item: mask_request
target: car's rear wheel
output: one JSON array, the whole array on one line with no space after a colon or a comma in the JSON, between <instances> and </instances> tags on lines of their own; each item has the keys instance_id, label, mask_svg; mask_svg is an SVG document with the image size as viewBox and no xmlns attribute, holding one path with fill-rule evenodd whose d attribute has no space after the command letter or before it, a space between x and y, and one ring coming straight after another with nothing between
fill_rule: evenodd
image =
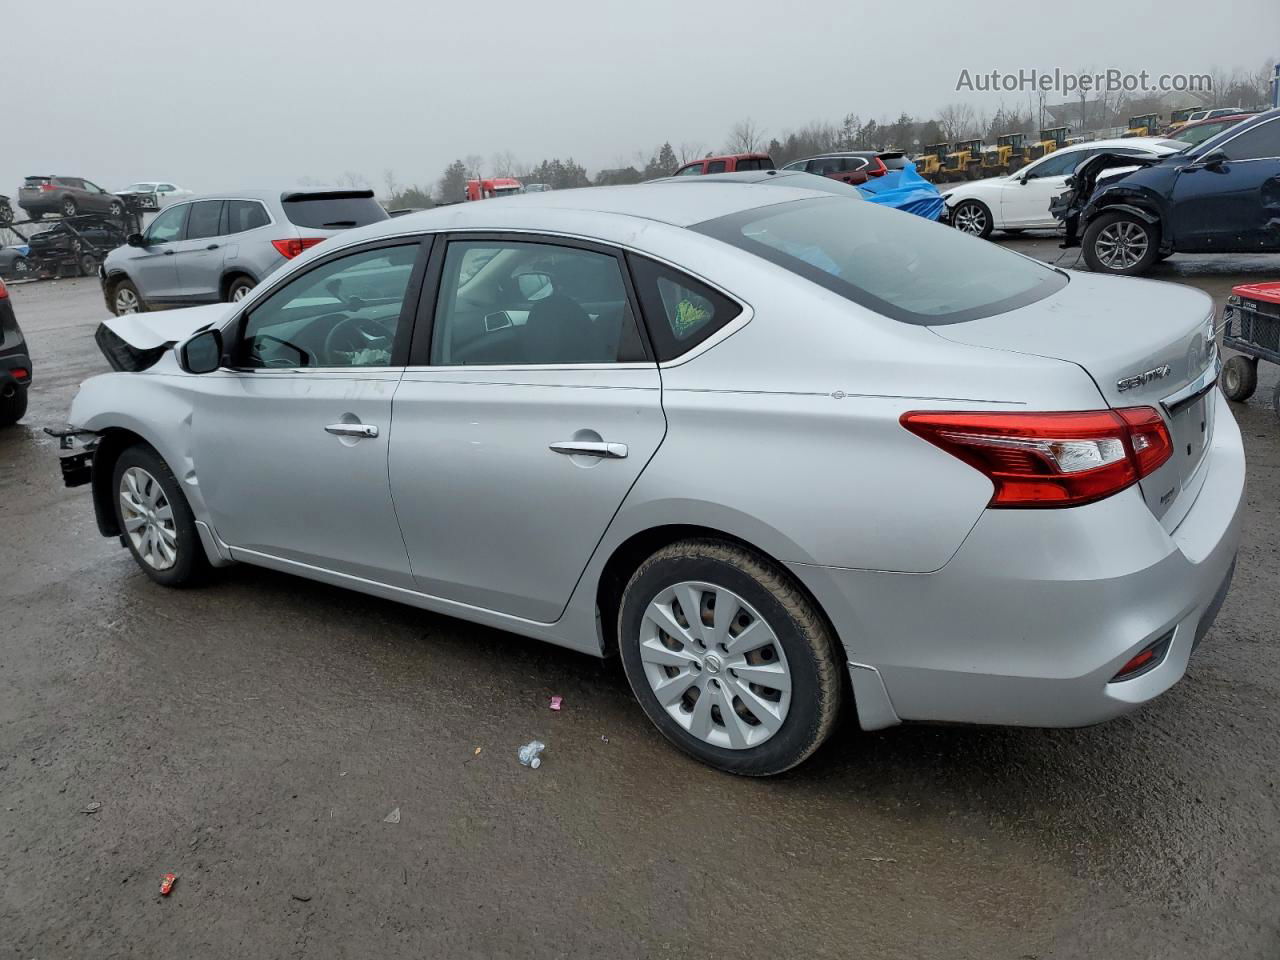
<instances>
[{"instance_id":1,"label":"car's rear wheel","mask_svg":"<svg viewBox=\"0 0 1280 960\"><path fill-rule=\"evenodd\" d=\"M110 203L109 210L111 217L122 217L124 213L124 206L121 201L115 200Z\"/></svg>"},{"instance_id":2,"label":"car's rear wheel","mask_svg":"<svg viewBox=\"0 0 1280 960\"><path fill-rule=\"evenodd\" d=\"M97 267L97 259L90 253L85 252L80 254L77 259L77 266L79 275L87 277L96 273Z\"/></svg>"},{"instance_id":3,"label":"car's rear wheel","mask_svg":"<svg viewBox=\"0 0 1280 960\"><path fill-rule=\"evenodd\" d=\"M30 275L32 269L30 260L26 257L19 256L14 261L12 265L12 271L16 279L21 279Z\"/></svg>"},{"instance_id":4,"label":"car's rear wheel","mask_svg":"<svg viewBox=\"0 0 1280 960\"><path fill-rule=\"evenodd\" d=\"M240 276L233 279L227 289L227 302L238 302L244 299L255 286L254 281L250 278L244 276Z\"/></svg>"},{"instance_id":5,"label":"car's rear wheel","mask_svg":"<svg viewBox=\"0 0 1280 960\"><path fill-rule=\"evenodd\" d=\"M630 686L650 720L676 746L705 763L730 773L759 776L778 774L802 762L824 742L833 730L844 694L837 643L822 616L786 571L759 555L735 544L713 540L686 540L658 550L635 571L623 593L618 625L620 655Z\"/></svg>"},{"instance_id":6,"label":"car's rear wheel","mask_svg":"<svg viewBox=\"0 0 1280 960\"><path fill-rule=\"evenodd\" d=\"M166 586L185 586L199 581L208 570L208 561L201 545L190 508L172 471L151 447L139 444L124 451L116 461L113 472L113 486L116 517L126 545L143 571L154 581Z\"/></svg>"},{"instance_id":7,"label":"car's rear wheel","mask_svg":"<svg viewBox=\"0 0 1280 960\"><path fill-rule=\"evenodd\" d=\"M72 198L68 197L63 200L61 207L62 212L65 217L73 217L77 215L78 209L76 201Z\"/></svg>"},{"instance_id":8,"label":"car's rear wheel","mask_svg":"<svg viewBox=\"0 0 1280 960\"><path fill-rule=\"evenodd\" d=\"M1257 359L1235 354L1227 360L1222 368L1221 381L1223 392L1228 399L1239 402L1244 402L1252 396L1257 386Z\"/></svg>"},{"instance_id":9,"label":"car's rear wheel","mask_svg":"<svg viewBox=\"0 0 1280 960\"><path fill-rule=\"evenodd\" d=\"M147 309L136 288L130 281L121 279L112 286L112 309L116 316L143 312Z\"/></svg>"},{"instance_id":10,"label":"car's rear wheel","mask_svg":"<svg viewBox=\"0 0 1280 960\"><path fill-rule=\"evenodd\" d=\"M984 239L989 237L993 228L992 214L989 208L982 202L975 200L963 200L952 210L951 221L953 226L962 232Z\"/></svg>"},{"instance_id":11,"label":"car's rear wheel","mask_svg":"<svg viewBox=\"0 0 1280 960\"><path fill-rule=\"evenodd\" d=\"M1084 258L1090 269L1096 272L1130 276L1143 273L1155 263L1159 254L1160 232L1158 227L1127 211L1113 211L1101 215L1087 227L1082 241Z\"/></svg>"},{"instance_id":12,"label":"car's rear wheel","mask_svg":"<svg viewBox=\"0 0 1280 960\"><path fill-rule=\"evenodd\" d=\"M11 205L7 202L0 202L0 226L5 226L14 221L14 213Z\"/></svg>"},{"instance_id":13,"label":"car's rear wheel","mask_svg":"<svg viewBox=\"0 0 1280 960\"><path fill-rule=\"evenodd\" d=\"M22 385L11 384L10 388L11 392L7 396L0 390L0 427L10 426L18 422L25 414L28 406L27 387Z\"/></svg>"}]
</instances>

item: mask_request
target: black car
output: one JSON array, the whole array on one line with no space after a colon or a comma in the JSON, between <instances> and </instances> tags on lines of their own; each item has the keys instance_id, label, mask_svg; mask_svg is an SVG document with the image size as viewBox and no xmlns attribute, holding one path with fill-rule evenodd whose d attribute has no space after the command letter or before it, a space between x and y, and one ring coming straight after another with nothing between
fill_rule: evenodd
<instances>
[{"instance_id":1,"label":"black car","mask_svg":"<svg viewBox=\"0 0 1280 960\"><path fill-rule=\"evenodd\" d=\"M2 280L0 280L0 427L13 425L25 414L27 407L27 393L32 377L32 368L24 337L18 325L7 290Z\"/></svg>"},{"instance_id":2,"label":"black car","mask_svg":"<svg viewBox=\"0 0 1280 960\"><path fill-rule=\"evenodd\" d=\"M82 216L71 222L59 222L47 229L30 236L28 257L33 268L39 272L60 273L63 266L73 266L80 276L96 275L98 265L107 253L126 242L127 234L120 224L112 219Z\"/></svg>"},{"instance_id":3,"label":"black car","mask_svg":"<svg viewBox=\"0 0 1280 960\"><path fill-rule=\"evenodd\" d=\"M0 248L0 280L6 279L11 280L24 279L32 276L32 265L27 255L28 249L24 246L10 246Z\"/></svg>"},{"instance_id":4,"label":"black car","mask_svg":"<svg viewBox=\"0 0 1280 960\"><path fill-rule=\"evenodd\" d=\"M1064 246L1082 245L1084 258L1093 271L1122 275L1140 274L1171 253L1243 253L1280 252L1280 110L1272 110L1240 123L1195 146L1154 159L1104 152L1082 163L1068 182L1069 191L1054 200L1050 210L1067 226ZM1099 187L1097 175L1109 168L1136 166L1133 172L1108 178Z\"/></svg>"}]
</instances>

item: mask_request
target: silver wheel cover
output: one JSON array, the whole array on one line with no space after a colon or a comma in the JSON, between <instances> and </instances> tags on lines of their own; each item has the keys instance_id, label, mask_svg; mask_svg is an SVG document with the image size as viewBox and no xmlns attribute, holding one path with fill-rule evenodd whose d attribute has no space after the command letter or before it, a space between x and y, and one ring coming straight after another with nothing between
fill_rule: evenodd
<instances>
[{"instance_id":1,"label":"silver wheel cover","mask_svg":"<svg viewBox=\"0 0 1280 960\"><path fill-rule=\"evenodd\" d=\"M772 628L746 601L728 589L706 582L680 582L661 591L647 606L640 626L639 653L645 676L661 707L687 732L709 745L729 749L747 749L765 743L780 729L787 716L791 700L792 678L783 648Z\"/></svg>"},{"instance_id":2,"label":"silver wheel cover","mask_svg":"<svg viewBox=\"0 0 1280 960\"><path fill-rule=\"evenodd\" d=\"M973 203L962 203L954 217L954 226L963 232L973 235L980 235L986 227L986 217L981 207Z\"/></svg>"},{"instance_id":3,"label":"silver wheel cover","mask_svg":"<svg viewBox=\"0 0 1280 960\"><path fill-rule=\"evenodd\" d=\"M1094 251L1100 261L1110 269L1119 270L1129 269L1138 264L1145 256L1149 247L1148 231L1132 221L1121 220L1109 224L1100 231L1094 242Z\"/></svg>"},{"instance_id":4,"label":"silver wheel cover","mask_svg":"<svg viewBox=\"0 0 1280 960\"><path fill-rule=\"evenodd\" d=\"M139 557L149 566L158 571L168 570L176 563L178 556L177 534L172 509L158 481L144 469L136 466L127 469L122 476L118 492L124 529Z\"/></svg>"},{"instance_id":5,"label":"silver wheel cover","mask_svg":"<svg viewBox=\"0 0 1280 960\"><path fill-rule=\"evenodd\" d=\"M116 290L115 297L115 303L117 315L131 314L138 312L139 308L138 298L131 289L124 288Z\"/></svg>"}]
</instances>

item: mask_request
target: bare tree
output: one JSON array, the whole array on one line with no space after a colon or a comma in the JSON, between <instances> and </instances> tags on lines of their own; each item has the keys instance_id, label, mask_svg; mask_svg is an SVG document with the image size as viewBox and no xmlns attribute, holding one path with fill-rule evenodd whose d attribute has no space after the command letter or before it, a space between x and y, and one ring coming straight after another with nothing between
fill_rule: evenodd
<instances>
[{"instance_id":1,"label":"bare tree","mask_svg":"<svg viewBox=\"0 0 1280 960\"><path fill-rule=\"evenodd\" d=\"M695 141L682 141L678 146L679 164L682 166L687 163L700 158L704 155L704 146L701 142Z\"/></svg>"},{"instance_id":2,"label":"bare tree","mask_svg":"<svg viewBox=\"0 0 1280 960\"><path fill-rule=\"evenodd\" d=\"M386 195L388 199L398 197L401 191L394 170L388 167L384 171L383 176L387 191Z\"/></svg>"},{"instance_id":3,"label":"bare tree","mask_svg":"<svg viewBox=\"0 0 1280 960\"><path fill-rule=\"evenodd\" d=\"M727 149L731 153L751 153L758 152L764 144L763 133L750 117L736 122L731 129Z\"/></svg>"},{"instance_id":4,"label":"bare tree","mask_svg":"<svg viewBox=\"0 0 1280 960\"><path fill-rule=\"evenodd\" d=\"M505 150L494 154L490 160L493 175L499 177L515 177L521 166L520 162L511 150Z\"/></svg>"},{"instance_id":5,"label":"bare tree","mask_svg":"<svg viewBox=\"0 0 1280 960\"><path fill-rule=\"evenodd\" d=\"M464 162L466 169L467 176L472 179L480 179L482 176L483 162L483 158L479 155L472 154L465 157Z\"/></svg>"},{"instance_id":6,"label":"bare tree","mask_svg":"<svg viewBox=\"0 0 1280 960\"><path fill-rule=\"evenodd\" d=\"M351 189L367 188L371 185L368 180L364 175L354 171L348 170L343 173L338 179L339 185Z\"/></svg>"},{"instance_id":7,"label":"bare tree","mask_svg":"<svg viewBox=\"0 0 1280 960\"><path fill-rule=\"evenodd\" d=\"M943 135L949 142L953 142L964 139L973 127L975 119L974 109L971 105L962 103L953 103L942 108L938 115L938 124Z\"/></svg>"}]
</instances>

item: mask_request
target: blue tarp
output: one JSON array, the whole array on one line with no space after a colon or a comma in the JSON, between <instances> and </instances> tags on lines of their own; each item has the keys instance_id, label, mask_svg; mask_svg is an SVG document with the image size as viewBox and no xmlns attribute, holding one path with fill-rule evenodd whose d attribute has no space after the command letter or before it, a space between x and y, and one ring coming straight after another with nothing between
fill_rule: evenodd
<instances>
[{"instance_id":1,"label":"blue tarp","mask_svg":"<svg viewBox=\"0 0 1280 960\"><path fill-rule=\"evenodd\" d=\"M918 175L913 163L907 161L901 170L894 170L878 178L873 178L857 188L868 201L884 204L931 220L938 220L943 210L944 202L936 187Z\"/></svg>"}]
</instances>

